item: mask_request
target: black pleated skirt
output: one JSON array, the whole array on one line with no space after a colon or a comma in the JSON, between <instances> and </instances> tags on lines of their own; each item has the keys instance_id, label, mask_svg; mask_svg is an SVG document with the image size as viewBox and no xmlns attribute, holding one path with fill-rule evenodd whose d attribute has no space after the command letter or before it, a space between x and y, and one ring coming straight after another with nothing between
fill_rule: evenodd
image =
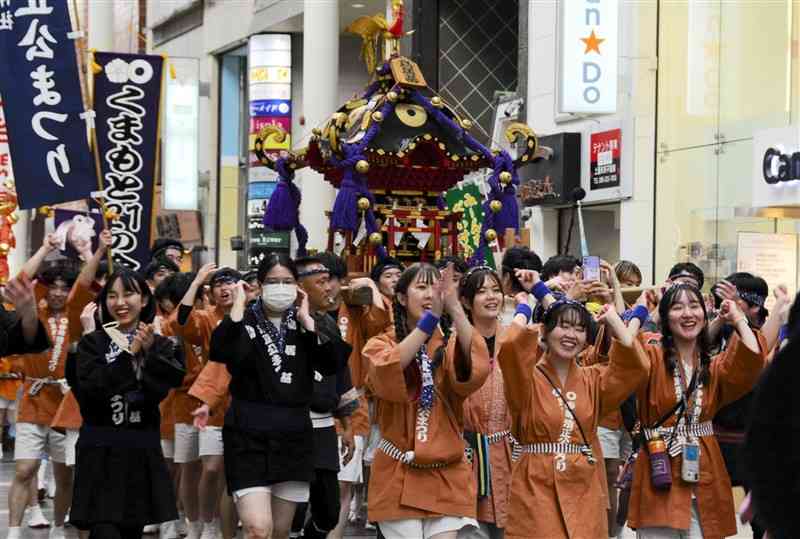
<instances>
[{"instance_id":1,"label":"black pleated skirt","mask_svg":"<svg viewBox=\"0 0 800 539\"><path fill-rule=\"evenodd\" d=\"M126 525L154 524L177 519L176 499L171 478L160 447L137 447L101 446L94 444L82 444L79 439L76 450L76 460L73 499L70 515L70 522L80 529L89 529L94 523L105 522Z\"/></svg>"}]
</instances>

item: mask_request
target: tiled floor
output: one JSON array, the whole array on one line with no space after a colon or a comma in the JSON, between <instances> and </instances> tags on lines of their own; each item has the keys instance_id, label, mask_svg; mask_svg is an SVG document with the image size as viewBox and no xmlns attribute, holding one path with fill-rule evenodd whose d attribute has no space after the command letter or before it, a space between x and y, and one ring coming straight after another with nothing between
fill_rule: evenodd
<instances>
[{"instance_id":1,"label":"tiled floor","mask_svg":"<svg viewBox=\"0 0 800 539\"><path fill-rule=\"evenodd\" d=\"M7 531L8 508L7 503L7 496L13 473L13 463L6 458L0 464L0 539L4 539ZM370 533L361 528L348 530L346 537L351 538L357 538L361 539L374 537L374 533ZM26 529L24 532L24 537L32 539L46 539L48 536L48 530L34 530ZM752 538L752 534L748 527L746 530L740 527L740 533L734 537L737 539ZM43 507L45 513L48 518L52 518L52 500L47 500ZM635 538L635 533L630 530L626 529L623 535L624 539L631 539ZM67 537L70 539L76 539L77 535L74 529L68 527ZM143 536L146 538L155 539L157 536Z\"/></svg>"}]
</instances>

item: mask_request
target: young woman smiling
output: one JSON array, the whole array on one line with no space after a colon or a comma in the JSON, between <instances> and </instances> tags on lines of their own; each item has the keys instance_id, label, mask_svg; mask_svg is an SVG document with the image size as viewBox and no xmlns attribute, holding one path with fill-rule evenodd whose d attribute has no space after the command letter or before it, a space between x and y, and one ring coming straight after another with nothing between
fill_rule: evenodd
<instances>
[{"instance_id":1,"label":"young woman smiling","mask_svg":"<svg viewBox=\"0 0 800 539\"><path fill-rule=\"evenodd\" d=\"M460 302L451 264L442 274L430 264L418 263L405 270L395 286L394 327L369 341L362 352L369 364L368 383L374 392L376 400L376 415L382 438L374 460L368 501L369 521L377 521L386 539L415 538L454 539L461 528L476 524L476 495L471 467L464 454L463 429L463 404L466 398L483 385L489 373L488 353L484 338L472 328ZM439 329L439 320L445 311L451 316L455 330L455 336Z\"/></svg>"},{"instance_id":2,"label":"young woman smiling","mask_svg":"<svg viewBox=\"0 0 800 539\"><path fill-rule=\"evenodd\" d=\"M606 509L608 500L606 475L596 432L599 420L618 407L646 378L648 363L643 351L612 307L606 306L596 318L614 338L609 351L610 360L607 366L579 367L577 360L586 347L591 315L580 303L564 299L551 304L544 313L542 325L529 325L531 314L527 293L517 294L518 309L512 325L504 336L497 358L501 368L512 419L511 431L515 439L512 456L516 461L512 480L510 510L506 530L506 538L608 537ZM552 299L546 285L534 273L531 291L538 300L546 303Z\"/></svg>"},{"instance_id":3,"label":"young woman smiling","mask_svg":"<svg viewBox=\"0 0 800 539\"><path fill-rule=\"evenodd\" d=\"M174 344L167 338L155 334L151 323L155 314L155 302L145 280L137 273L125 269L114 272L97 297L105 326L83 336L78 346L76 372L77 382L73 388L83 420L77 447L74 497L70 513L71 521L78 528L91 530L90 538L139 538L144 524L175 520L177 516L175 498L171 479L161 451L159 404L171 388L179 386L184 374L182 358L176 357Z\"/></svg>"},{"instance_id":4,"label":"young woman smiling","mask_svg":"<svg viewBox=\"0 0 800 539\"><path fill-rule=\"evenodd\" d=\"M459 533L460 538L502 539L507 518L511 481L511 448L509 439L511 419L504 393L502 374L495 360L495 352L499 349L503 331L499 321L504 307L504 295L500 277L491 267L481 266L468 270L462 278L459 289L460 299L476 332L485 339L490 358L490 373L485 383L474 393L468 397L464 404L464 419L465 437L470 447L473 470L477 488L477 517L480 529L468 528ZM517 280L525 271L516 270Z\"/></svg>"},{"instance_id":5,"label":"young woman smiling","mask_svg":"<svg viewBox=\"0 0 800 539\"><path fill-rule=\"evenodd\" d=\"M641 334L641 339L651 364L649 379L637 392L638 416L642 424L645 438L651 440L658 434L666 446L671 470L662 470L656 481L651 475L651 457L643 446L635 467L627 525L636 529L640 538L718 538L737 534L731 484L710 422L720 407L739 398L752 388L763 367L766 347L763 338L752 331L745 316L733 301L725 300L719 309L722 321L736 329L725 351L714 357L710 356L707 335L708 324L705 304L700 290L691 284L676 284L666 291L658 306L657 316L661 326L661 336ZM629 329L637 330L648 315L646 306L636 307Z\"/></svg>"}]
</instances>

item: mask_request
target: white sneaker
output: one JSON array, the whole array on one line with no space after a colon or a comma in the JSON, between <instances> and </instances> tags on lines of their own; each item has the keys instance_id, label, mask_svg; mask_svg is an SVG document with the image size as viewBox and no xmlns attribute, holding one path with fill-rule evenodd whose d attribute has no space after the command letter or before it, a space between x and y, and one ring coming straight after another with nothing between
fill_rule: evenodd
<instances>
[{"instance_id":1,"label":"white sneaker","mask_svg":"<svg viewBox=\"0 0 800 539\"><path fill-rule=\"evenodd\" d=\"M21 528L19 527L10 527L6 536L6 539L22 539Z\"/></svg>"},{"instance_id":2,"label":"white sneaker","mask_svg":"<svg viewBox=\"0 0 800 539\"><path fill-rule=\"evenodd\" d=\"M152 535L156 534L159 530L159 525L155 524L149 524L145 526L144 527L142 533L145 535Z\"/></svg>"},{"instance_id":3,"label":"white sneaker","mask_svg":"<svg viewBox=\"0 0 800 539\"><path fill-rule=\"evenodd\" d=\"M28 517L27 521L28 523L28 527L36 529L37 528L46 528L50 526L50 522L46 518L43 513L40 505L36 505L28 508L27 513Z\"/></svg>"},{"instance_id":4,"label":"white sneaker","mask_svg":"<svg viewBox=\"0 0 800 539\"><path fill-rule=\"evenodd\" d=\"M179 513L179 517L177 521L175 521L177 534L181 537L186 537L188 533L185 516Z\"/></svg>"},{"instance_id":5,"label":"white sneaker","mask_svg":"<svg viewBox=\"0 0 800 539\"><path fill-rule=\"evenodd\" d=\"M178 539L179 537L177 529L177 521L172 521L160 524L159 537L161 539Z\"/></svg>"},{"instance_id":6,"label":"white sneaker","mask_svg":"<svg viewBox=\"0 0 800 539\"><path fill-rule=\"evenodd\" d=\"M49 539L65 539L65 531L63 526L53 526L50 530L49 535Z\"/></svg>"},{"instance_id":7,"label":"white sneaker","mask_svg":"<svg viewBox=\"0 0 800 539\"><path fill-rule=\"evenodd\" d=\"M200 539L222 539L222 534L219 522L216 518L212 521L203 523L203 530Z\"/></svg>"}]
</instances>

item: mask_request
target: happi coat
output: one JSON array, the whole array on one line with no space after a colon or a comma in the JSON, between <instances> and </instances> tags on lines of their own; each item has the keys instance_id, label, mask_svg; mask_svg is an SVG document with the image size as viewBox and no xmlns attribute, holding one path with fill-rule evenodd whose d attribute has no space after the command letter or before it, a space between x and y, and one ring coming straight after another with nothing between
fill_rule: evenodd
<instances>
[{"instance_id":1,"label":"happi coat","mask_svg":"<svg viewBox=\"0 0 800 539\"><path fill-rule=\"evenodd\" d=\"M141 373L137 376L134 357L117 346L102 329L84 336L78 347L73 391L79 403L83 420L76 451L75 484L70 521L80 529L90 528L94 523L103 522L126 525L171 521L177 518L176 503L172 482L162 454L160 442L160 420L159 405L171 388L179 386L184 376L183 358L176 354L172 340L155 334L153 344L142 354Z\"/></svg>"},{"instance_id":2,"label":"happi coat","mask_svg":"<svg viewBox=\"0 0 800 539\"><path fill-rule=\"evenodd\" d=\"M489 357L484 338L474 330L468 358L464 356L454 334L450 336L444 358L433 374L435 391L433 403L426 426L417 424L421 378L418 363L414 359L404 371L401 367L393 328L366 343L363 354L369 365L367 382L376 399L376 417L381 436L402 451L415 451L415 462L424 464L447 463L445 467L433 469L413 468L389 456L380 449L376 451L372 467L368 498L368 520L376 522L400 519L422 519L443 516L476 518L476 490L471 467L464 453L464 400L484 384L489 373ZM442 333L437 330L426 345L432 361L436 351L443 343ZM460 380L456 371L466 371L467 377Z\"/></svg>"},{"instance_id":3,"label":"happi coat","mask_svg":"<svg viewBox=\"0 0 800 539\"><path fill-rule=\"evenodd\" d=\"M514 464L509 515L505 536L509 539L555 538L594 539L608 536L607 521L608 491L601 447L596 432L600 420L622 403L646 379L648 367L647 357L638 343L628 348L614 341L609 352L610 360L608 366L580 367L576 361L570 363L566 384L562 385L557 374L539 348L539 326L523 326L513 323L507 331L497 357L504 379L506 396L512 417L512 434L519 444L550 443L569 443L583 445L580 430L549 382L537 367L541 366L572 407L592 449L596 462L591 463L584 454L538 454L522 453Z\"/></svg>"},{"instance_id":4,"label":"happi coat","mask_svg":"<svg viewBox=\"0 0 800 539\"><path fill-rule=\"evenodd\" d=\"M490 372L484 384L475 392L468 397L464 403L464 427L466 432L480 433L484 435L489 435L510 431L511 423L511 416L505 397L503 376L499 365L495 358L503 339L503 329L495 338L493 354L490 346ZM504 528L507 522L511 484L511 448L509 436L503 436L501 440L489 445L490 478L488 496L477 496L477 519L482 522L494 523L498 528ZM480 485L479 459L474 453L472 464L476 485Z\"/></svg>"},{"instance_id":5,"label":"happi coat","mask_svg":"<svg viewBox=\"0 0 800 539\"><path fill-rule=\"evenodd\" d=\"M712 539L735 535L737 530L731 485L716 437L712 435L700 438L700 476L698 484L687 484L681 478L682 455L671 458L672 486L668 491L660 491L653 488L650 476L648 455L644 447L640 449L634 472L627 524L632 528L664 527L687 530L690 524L692 495L696 496L700 521L705 539ZM765 363L765 352L754 353L741 343L737 333L733 337L726 350L713 358L710 367L710 382L703 387L701 412L699 422L710 421L721 407L738 399L752 389ZM640 333L640 340L651 364L649 379L637 392L637 416L645 427L659 421L677 402L674 377L667 369L660 335ZM756 332L761 351L766 350L766 343L762 335ZM674 415L663 424L668 427L675 425L676 419Z\"/></svg>"}]
</instances>

